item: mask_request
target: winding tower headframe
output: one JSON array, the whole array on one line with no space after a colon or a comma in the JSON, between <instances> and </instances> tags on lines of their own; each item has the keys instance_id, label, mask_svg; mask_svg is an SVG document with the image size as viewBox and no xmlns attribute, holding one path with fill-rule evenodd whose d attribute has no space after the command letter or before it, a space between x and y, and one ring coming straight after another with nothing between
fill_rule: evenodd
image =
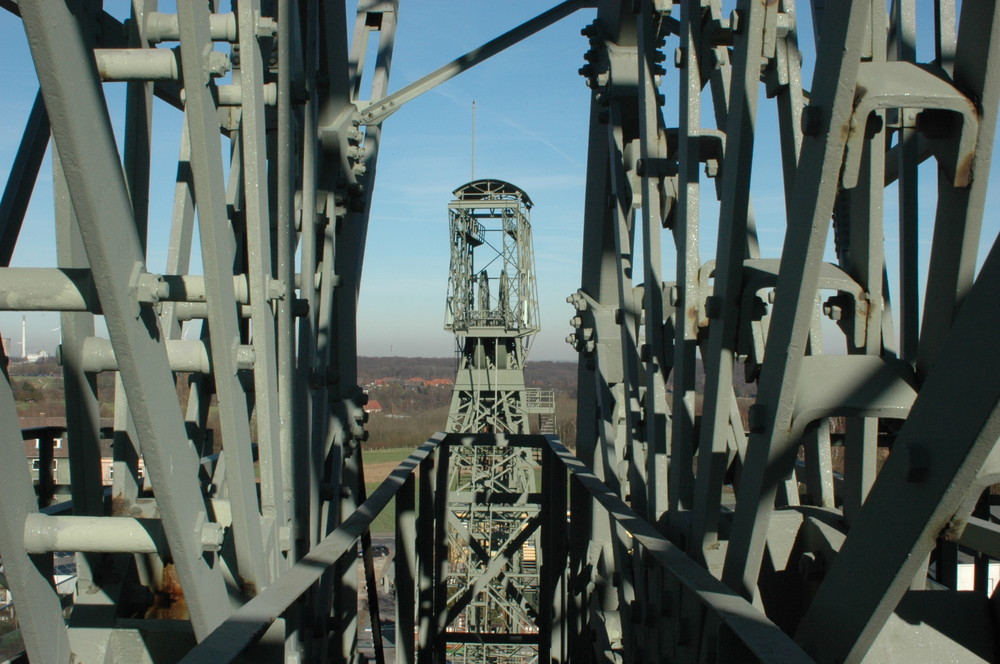
<instances>
[{"instance_id":1,"label":"winding tower headframe","mask_svg":"<svg viewBox=\"0 0 1000 664\"><path fill-rule=\"evenodd\" d=\"M454 191L455 199L449 205L451 253L445 328L456 335L459 366L447 431L459 432L527 433L527 414L524 404L523 368L531 338L540 329L530 219L531 199L518 187L500 180L480 179L466 184Z\"/></svg>"},{"instance_id":2,"label":"winding tower headframe","mask_svg":"<svg viewBox=\"0 0 1000 664\"><path fill-rule=\"evenodd\" d=\"M524 376L524 366L530 338L540 329L529 213L533 203L524 191L505 181L484 179L470 182L454 191L456 198L449 205L451 255L445 328L457 335L458 367L447 431L455 433L529 434L529 413ZM457 646L454 661L496 664L538 661L537 646L516 641L539 630L537 540L532 527L539 515L536 480L537 461L524 447L464 446L452 450L449 469L448 498L449 573L447 579L450 614L456 616L448 631L507 635L509 642L479 643L465 642ZM504 558L502 573L490 574Z\"/></svg>"}]
</instances>

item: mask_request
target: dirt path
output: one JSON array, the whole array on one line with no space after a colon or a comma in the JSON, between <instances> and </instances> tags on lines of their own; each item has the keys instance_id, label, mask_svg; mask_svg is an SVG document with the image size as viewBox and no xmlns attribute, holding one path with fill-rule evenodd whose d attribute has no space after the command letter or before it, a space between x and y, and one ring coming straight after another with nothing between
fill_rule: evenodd
<instances>
[{"instance_id":1,"label":"dirt path","mask_svg":"<svg viewBox=\"0 0 1000 664\"><path fill-rule=\"evenodd\" d=\"M398 462L369 463L364 464L365 483L377 482L382 483L398 465Z\"/></svg>"}]
</instances>

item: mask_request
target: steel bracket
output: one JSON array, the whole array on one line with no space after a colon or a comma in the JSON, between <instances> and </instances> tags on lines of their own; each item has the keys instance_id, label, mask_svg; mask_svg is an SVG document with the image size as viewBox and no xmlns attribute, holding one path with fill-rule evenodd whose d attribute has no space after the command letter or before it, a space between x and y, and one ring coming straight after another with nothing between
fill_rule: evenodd
<instances>
[{"instance_id":1,"label":"steel bracket","mask_svg":"<svg viewBox=\"0 0 1000 664\"><path fill-rule=\"evenodd\" d=\"M939 151L938 156L940 164L950 176L955 187L967 187L972 179L971 166L978 134L979 118L977 109L971 100L954 86L946 72L929 65L921 65L905 62L864 62L859 67L853 114L850 121L842 181L843 187L849 189L857 186L869 114L881 109L912 108L953 113L962 116L962 125L958 135L957 153L946 156ZM952 139L952 126L942 126L946 122L936 114L922 115L925 120L917 124L926 135L940 134L942 139Z\"/></svg>"}]
</instances>

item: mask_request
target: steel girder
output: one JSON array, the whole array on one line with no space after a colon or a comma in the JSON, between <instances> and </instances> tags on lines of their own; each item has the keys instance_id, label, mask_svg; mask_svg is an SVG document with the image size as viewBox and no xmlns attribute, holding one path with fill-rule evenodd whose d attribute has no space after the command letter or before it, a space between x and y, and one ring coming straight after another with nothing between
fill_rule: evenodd
<instances>
[{"instance_id":1,"label":"steel girder","mask_svg":"<svg viewBox=\"0 0 1000 664\"><path fill-rule=\"evenodd\" d=\"M176 15L159 13L155 0L134 3L125 27L94 2L5 4L23 19L42 88L2 203L5 266L10 260L53 119L58 266L27 282L18 269L7 269L3 290L34 309L62 311L62 347L72 479L73 519L88 515L106 520L110 529L127 529L127 516L154 519L166 537L154 553L134 551L115 541L88 545L77 558L79 582L68 630L62 628L55 593L31 588L33 572L13 573L22 620L43 630L26 641L31 658L46 661L116 661L122 657L146 662L204 638L240 606L268 587L352 512L360 495L357 445L364 436L353 339L356 302L378 144L378 125L360 127L356 107L386 95L397 3L360 2L349 46L344 4L243 1L221 15L215 2L180 3ZM298 603L278 640L286 657L352 659L355 648L356 563L349 557ZM166 276L147 272L147 228L154 94L184 113ZM113 430L115 461L110 503L102 486L96 372L118 371ZM118 155L101 81L127 80L123 156ZM159 619L143 620L143 588L166 592L172 578L182 594ZM13 572L27 515L11 503L3 554ZM68 269L87 283L71 304L49 297ZM170 649L158 644L149 632L165 629L179 633ZM94 337L94 314L104 316L111 344ZM202 320L200 340L181 339L182 325ZM370 35L379 40L377 61L364 63ZM10 496L30 491L30 478L18 478ZM366 68L374 70L370 92L360 88ZM231 84L218 78L231 69Z\"/></svg>"},{"instance_id":2,"label":"steel girder","mask_svg":"<svg viewBox=\"0 0 1000 664\"><path fill-rule=\"evenodd\" d=\"M983 220L1000 95L1000 13L992 0L935 3L933 25L918 25L915 2L853 0L830 11L812 3L813 36L798 30L804 8L791 1L738 0L727 20L720 0L563 3L395 93L387 92L397 2L361 2L352 27L342 3L243 0L228 14L209 3L179 3L177 15L159 14L156 0L136 0L126 27L91 1L1 2L0 7L23 17L41 86L0 203L0 297L5 309L60 311L73 515L47 521L48 479L34 502L8 377L0 390L5 439L0 547L30 657L44 662L175 659L202 640L195 658L230 661L247 646L286 661L356 657L356 558L342 556L397 490L397 661L442 661L448 617L447 466L478 442L428 443L362 508L363 395L357 386L355 320L381 122L417 95L587 5L596 5L583 74L592 91L581 279L571 340L580 353L577 454L544 443L539 512L538 653L551 661L649 661L997 659L986 572L1000 545L985 489L997 481L998 403L995 353L997 250L977 270ZM155 97L184 112L166 275L149 274L149 168ZM8 267L52 125L57 265L39 271ZM92 522L117 533L101 542L76 540L79 580L70 619L61 618L45 536ZM763 256L750 196L752 175L784 192L781 255ZM115 370L114 477L109 497L100 481L101 416L94 374ZM143 587L166 591L175 578L189 623L170 613L144 619ZM101 80L124 80L128 86L121 156L116 147ZM887 188L898 189L899 278L886 267ZM776 108L778 137L757 132L761 88ZM959 547L975 555L975 591L957 589ZM921 273L919 217L933 220L928 269ZM740 370L757 389L750 402L737 400L733 378ZM935 168L937 199L917 197L920 180ZM933 38L934 56L918 61L917 28ZM775 155L774 173L752 166L764 147ZM800 71L807 40L816 43L813 71ZM200 339L182 339L182 325L203 320ZM660 64L673 47L676 89ZM95 316L104 316L111 340L95 339ZM367 39L378 34L378 60L366 64ZM678 127L667 127L663 106L676 106ZM159 522L144 535L129 530L146 518ZM360 91L364 68L373 66L372 90ZM715 193L718 222L700 204ZM830 353L824 339L836 338L847 352ZM715 229L715 252L698 240ZM514 555L518 536L498 545Z\"/></svg>"},{"instance_id":3,"label":"steel girder","mask_svg":"<svg viewBox=\"0 0 1000 664\"><path fill-rule=\"evenodd\" d=\"M898 1L888 17L876 3L859 2L828 12L813 4L817 48L812 90L803 91L794 3L739 2L727 21L718 2L696 3L644 3L636 14L608 2L585 32L592 44L582 71L593 91L582 289L571 298L583 323L572 341L581 353L578 452L611 490L800 641L811 656L828 662L903 656L910 638L951 657L992 658L991 637L959 636L950 620L959 601L970 622L989 616L984 588L975 596L956 594L954 559L947 556L992 475L991 461L973 451L977 440L993 450L995 402L984 394L961 444L938 437L950 461L924 450L930 429L917 415L934 409L928 388L951 375L962 382L963 403L990 389L967 373L959 380L957 357L937 365L945 337L982 359L958 325L964 315L989 328L990 307L976 304L975 288L990 289L988 264L974 274L996 120L995 4L965 3L955 37L952 5L940 4L934 33L937 61L914 68L914 6ZM703 625L693 606L647 572L629 538L594 509L590 529L570 550L571 570L594 569L591 600L574 602L577 628L590 630L593 647L576 652L571 661L699 658L707 645L692 633L662 640L645 631L649 613L671 597L670 620ZM780 263L762 258L749 193L755 153L758 99L761 87L776 102L782 171L772 178L785 192L787 227ZM938 202L921 329L917 331L916 164L933 156L938 167ZM884 249L884 188L898 179L901 199L902 348L894 330ZM699 208L702 163L720 201L715 260L702 264L698 247L699 228L708 222ZM678 94L658 99L663 43L677 35ZM734 373L741 365L758 387L744 425L734 394ZM662 283L661 227L672 232L677 282ZM822 313L835 321L848 353L824 356ZM844 472L833 473L830 422L843 423ZM885 547L900 547L906 565L875 572ZM713 100L716 130L701 125L700 102L707 87ZM694 404L696 348L705 370L703 409ZM915 483L937 513L917 513L906 497ZM923 483L939 470L950 478L950 499ZM660 106L677 102L679 129L665 128ZM959 404L939 391L939 423ZM832 219L837 264L823 262ZM944 636L905 625L921 619L936 623ZM927 559L940 536L933 579L927 580ZM878 446L892 450L880 475ZM631 262L641 246L642 280ZM659 385L669 380L672 396L665 400ZM869 602L872 609L857 614L858 602Z\"/></svg>"}]
</instances>

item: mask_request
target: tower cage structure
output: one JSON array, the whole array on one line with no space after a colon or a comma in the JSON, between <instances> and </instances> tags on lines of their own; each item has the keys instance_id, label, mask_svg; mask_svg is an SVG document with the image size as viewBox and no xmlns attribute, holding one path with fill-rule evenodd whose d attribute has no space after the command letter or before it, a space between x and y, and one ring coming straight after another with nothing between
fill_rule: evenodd
<instances>
[{"instance_id":1,"label":"tower cage structure","mask_svg":"<svg viewBox=\"0 0 1000 664\"><path fill-rule=\"evenodd\" d=\"M524 401L525 388L523 370L531 338L540 329L530 219L531 200L523 191L507 182L485 179L468 183L454 191L455 199L448 206L451 255L446 306L445 329L455 334L458 360L457 374L447 431L503 433L528 433L528 413Z\"/></svg>"},{"instance_id":2,"label":"tower cage structure","mask_svg":"<svg viewBox=\"0 0 1000 664\"><path fill-rule=\"evenodd\" d=\"M531 200L524 191L505 181L485 179L471 182L454 191L455 199L448 205L451 254L445 327L456 335L458 366L447 431L458 433L503 434L527 434L536 403L528 404L523 370L531 337L539 328L538 309L530 219ZM538 459L522 447L462 446L451 449L448 487L449 601L455 618L448 632L507 634L510 642L456 644L450 656L457 662L511 664L537 661L537 645L515 641L537 633L538 608L537 526L539 515L536 480Z\"/></svg>"}]
</instances>

